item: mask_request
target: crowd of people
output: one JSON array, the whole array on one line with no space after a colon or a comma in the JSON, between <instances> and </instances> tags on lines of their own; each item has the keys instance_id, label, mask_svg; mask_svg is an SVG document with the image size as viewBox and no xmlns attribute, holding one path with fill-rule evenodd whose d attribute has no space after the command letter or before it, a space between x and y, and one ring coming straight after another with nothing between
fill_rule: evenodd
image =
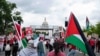
<instances>
[{"instance_id":1,"label":"crowd of people","mask_svg":"<svg viewBox=\"0 0 100 56\"><path fill-rule=\"evenodd\" d=\"M100 38L97 39L93 37L90 37L92 38L88 40L89 43L94 52L96 51L98 54L100 51Z\"/></svg>"},{"instance_id":2,"label":"crowd of people","mask_svg":"<svg viewBox=\"0 0 100 56\"><path fill-rule=\"evenodd\" d=\"M44 40L45 39L41 38L39 40L39 44L38 42L37 47L38 48L34 47L34 45L32 41L33 41L35 40L30 40L28 42L28 46L20 51L19 54L19 56L66 56L66 55L63 48L62 47L61 43L56 39L53 44L50 44L50 39L46 40L46 44L44 44ZM30 41L31 41L31 45L30 42ZM32 48L32 49L31 50L31 48ZM33 50L34 49L36 50ZM62 51L62 49L63 49L63 50Z\"/></svg>"},{"instance_id":3,"label":"crowd of people","mask_svg":"<svg viewBox=\"0 0 100 56\"><path fill-rule=\"evenodd\" d=\"M54 43L51 44L50 41L52 40L48 39L45 40L44 37L40 37L39 40L38 45L37 43L37 47L34 46L34 42L33 41L35 40L31 39L27 40L28 44L27 42L27 47L22 49L19 51L19 44L17 40L18 39L14 39L12 43L10 40L6 40L4 42L4 46L5 56L11 56L9 55L16 56L75 56L76 54L76 50L78 50L75 46L69 43L66 44L64 40L64 38L54 38ZM90 37L92 38L88 40L88 42L95 53L95 49L97 53L98 52L99 54L100 50L100 39L96 39L92 37ZM68 50L69 48L69 52L65 52L66 47ZM46 43L43 42L47 41L46 42ZM7 35L5 38L6 39Z\"/></svg>"}]
</instances>

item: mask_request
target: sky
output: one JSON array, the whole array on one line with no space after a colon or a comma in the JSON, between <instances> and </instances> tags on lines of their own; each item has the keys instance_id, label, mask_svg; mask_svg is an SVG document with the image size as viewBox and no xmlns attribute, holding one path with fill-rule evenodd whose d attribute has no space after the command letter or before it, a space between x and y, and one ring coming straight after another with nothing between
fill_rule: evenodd
<instances>
[{"instance_id":1,"label":"sky","mask_svg":"<svg viewBox=\"0 0 100 56\"><path fill-rule=\"evenodd\" d=\"M66 26L63 24L65 24L65 20L69 20L70 13L73 12L79 22L81 26L81 27L85 27L86 23L85 25L86 18L87 16L90 22L90 24L94 24L93 25L97 23L99 20L100 22L100 15L99 17L100 13L100 5L99 7L100 3L100 0L6 0L12 2L12 3L16 3L17 7L15 10L16 11L20 11L21 13L22 18L24 21L25 22L21 25L24 27L27 27L31 25L42 25L42 23L43 23L45 16L49 25L53 25L64 26L62 27ZM66 18L68 19L65 19Z\"/></svg>"}]
</instances>

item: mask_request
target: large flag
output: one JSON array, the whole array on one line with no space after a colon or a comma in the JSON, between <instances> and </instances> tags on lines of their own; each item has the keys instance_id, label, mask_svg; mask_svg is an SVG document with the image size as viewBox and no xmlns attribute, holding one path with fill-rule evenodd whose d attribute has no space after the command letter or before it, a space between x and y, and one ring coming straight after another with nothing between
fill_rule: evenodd
<instances>
[{"instance_id":1,"label":"large flag","mask_svg":"<svg viewBox=\"0 0 100 56\"><path fill-rule=\"evenodd\" d=\"M82 31L78 22L73 13L71 13L69 20L68 26L66 32L66 39L65 40L66 42L71 44L75 46L80 49L80 50L86 54L88 54L90 56L95 56L95 55L88 42L87 41L87 40L84 35Z\"/></svg>"},{"instance_id":2,"label":"large flag","mask_svg":"<svg viewBox=\"0 0 100 56\"><path fill-rule=\"evenodd\" d=\"M16 35L17 35L19 40L21 40L22 34L22 32L20 24L19 24L16 22L14 22L14 24L16 31Z\"/></svg>"},{"instance_id":3,"label":"large flag","mask_svg":"<svg viewBox=\"0 0 100 56\"><path fill-rule=\"evenodd\" d=\"M28 46L27 45L27 42L25 38L23 37L22 32L21 25L16 22L14 22L14 24L17 34L19 41L21 41L20 44L24 47Z\"/></svg>"},{"instance_id":4,"label":"large flag","mask_svg":"<svg viewBox=\"0 0 100 56\"><path fill-rule=\"evenodd\" d=\"M86 19L86 30L89 30L89 20L87 16Z\"/></svg>"}]
</instances>

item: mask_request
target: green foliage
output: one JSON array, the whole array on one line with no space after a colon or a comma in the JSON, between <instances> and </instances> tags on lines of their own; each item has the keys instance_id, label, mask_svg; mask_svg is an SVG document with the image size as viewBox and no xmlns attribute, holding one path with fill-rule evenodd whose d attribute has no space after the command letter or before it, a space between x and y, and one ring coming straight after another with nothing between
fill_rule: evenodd
<instances>
[{"instance_id":1,"label":"green foliage","mask_svg":"<svg viewBox=\"0 0 100 56\"><path fill-rule=\"evenodd\" d=\"M91 25L89 30L87 31L84 27L83 32L87 32L88 35L90 35L94 33L98 34L100 37L100 22L99 22L95 25Z\"/></svg>"},{"instance_id":2,"label":"green foliage","mask_svg":"<svg viewBox=\"0 0 100 56\"><path fill-rule=\"evenodd\" d=\"M88 35L92 35L91 34L96 32L96 29L94 25L91 25L89 31L87 31Z\"/></svg>"},{"instance_id":3,"label":"green foliage","mask_svg":"<svg viewBox=\"0 0 100 56\"><path fill-rule=\"evenodd\" d=\"M49 33L43 32L42 33L42 34L47 35L49 35Z\"/></svg>"},{"instance_id":4,"label":"green foliage","mask_svg":"<svg viewBox=\"0 0 100 56\"><path fill-rule=\"evenodd\" d=\"M5 0L0 0L0 35L2 35L7 33L13 31L13 22L12 22L12 15L14 18L15 21L20 21L23 22L23 21L20 15L20 12L16 11L12 14L12 11L17 8L15 3L11 3ZM11 30L9 30L10 28ZM14 15L14 16L13 16Z\"/></svg>"},{"instance_id":5,"label":"green foliage","mask_svg":"<svg viewBox=\"0 0 100 56\"><path fill-rule=\"evenodd\" d=\"M42 34L46 35L46 32L42 32Z\"/></svg>"},{"instance_id":6,"label":"green foliage","mask_svg":"<svg viewBox=\"0 0 100 56\"><path fill-rule=\"evenodd\" d=\"M100 37L100 23L99 21L96 25L96 32Z\"/></svg>"},{"instance_id":7,"label":"green foliage","mask_svg":"<svg viewBox=\"0 0 100 56\"><path fill-rule=\"evenodd\" d=\"M84 27L82 30L83 32L87 32L87 31Z\"/></svg>"}]
</instances>

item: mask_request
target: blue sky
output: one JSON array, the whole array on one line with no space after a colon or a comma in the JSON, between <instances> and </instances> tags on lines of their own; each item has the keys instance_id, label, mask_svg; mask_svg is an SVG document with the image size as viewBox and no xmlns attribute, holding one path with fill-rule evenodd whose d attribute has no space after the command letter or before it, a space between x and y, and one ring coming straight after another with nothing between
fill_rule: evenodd
<instances>
[{"instance_id":1,"label":"blue sky","mask_svg":"<svg viewBox=\"0 0 100 56\"><path fill-rule=\"evenodd\" d=\"M18 11L17 10L21 12L22 20L23 18L24 22L22 25L23 26L37 25L41 25L44 20L45 16L47 19L47 21L49 25L55 25L64 26L65 17L67 17L67 21L69 18L69 16L71 12L73 12L78 20L82 28L84 26L85 28L85 22L86 16L88 17L91 24L96 24L99 20L100 22L100 15L99 17L100 13L100 8L99 6L100 0L8 0L8 1L16 3L17 7L18 8L14 10Z\"/></svg>"}]
</instances>

